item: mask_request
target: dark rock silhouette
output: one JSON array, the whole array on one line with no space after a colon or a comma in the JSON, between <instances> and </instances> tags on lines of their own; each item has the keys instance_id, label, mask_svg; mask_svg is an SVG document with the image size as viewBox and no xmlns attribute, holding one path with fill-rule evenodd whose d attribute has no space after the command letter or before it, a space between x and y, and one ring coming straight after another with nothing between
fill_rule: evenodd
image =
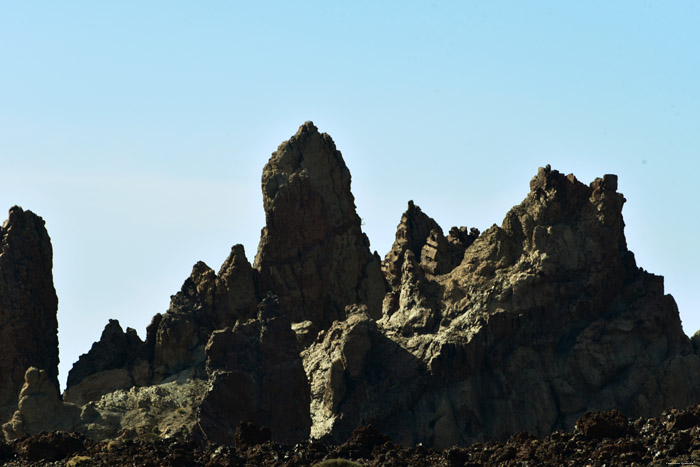
<instances>
[{"instance_id":1,"label":"dark rock silhouette","mask_svg":"<svg viewBox=\"0 0 700 467\"><path fill-rule=\"evenodd\" d=\"M576 419L588 410L619 408L624 414L652 416L669 406L685 406L698 400L700 387L700 360L682 330L674 300L663 292L663 279L639 269L625 242L621 210L625 199L616 191L617 179L609 174L587 186L548 167L539 169L526 199L507 214L502 226L487 229L466 248L461 264L444 275L429 275L415 257L420 244L405 250L400 283L390 268L384 268L394 288L385 301L385 313L376 331L411 354L429 370L407 378L405 366L387 356L381 361L382 381L372 382L379 366L367 364L355 378L367 386L353 403L352 414L381 428L394 439L408 445L421 442L440 447L506 437L524 429L541 437L557 429L572 429ZM402 377L402 392L385 396L384 404L406 404L412 408L387 415L374 410L376 402L364 394L388 394L382 385L395 377ZM317 409L313 415L318 435L330 434L338 442L347 432L334 426L341 422L334 414ZM330 400L347 398L346 388L328 384L325 397ZM318 365L316 370L333 378L335 367ZM326 348L311 346L311 351L331 355ZM419 400L411 401L411 387L418 388ZM408 224L405 215L399 227L400 233ZM397 233L397 239L411 236ZM321 358L307 354L306 359Z\"/></svg>"},{"instance_id":2,"label":"dark rock silhouette","mask_svg":"<svg viewBox=\"0 0 700 467\"><path fill-rule=\"evenodd\" d=\"M24 376L27 369L32 366L45 370L49 379L58 391L58 359L57 312L58 300L54 289L52 271L53 263L51 242L43 219L31 212L16 206L10 209L8 218L0 229L0 423L6 421L16 408L20 390L24 383Z\"/></svg>"},{"instance_id":3,"label":"dark rock silhouette","mask_svg":"<svg viewBox=\"0 0 700 467\"><path fill-rule=\"evenodd\" d=\"M508 212L502 222L483 231L453 227L446 236L438 224L411 201L399 223L394 244L382 263L370 250L350 190L350 173L330 137L308 122L274 152L263 172L262 183L266 223L253 267L240 245L234 247L218 273L198 262L164 314L156 314L143 341L111 320L98 343L74 365L63 401L45 387L55 376L32 369L18 409L4 431L9 438L33 433L42 426L69 427L97 439L169 437L239 445L236 459L260 464L277 443L295 443L313 439L342 445L336 449L318 447L306 460L336 454L399 462L415 458L461 466L468 462L506 463L520 459L537 463L548 455L561 461L558 430L577 430L568 442L598 459L609 459L591 446L612 438L621 442L644 433L626 417L656 417L670 406L681 407L700 402L700 337L689 338L683 333L675 301L664 292L663 278L640 269L624 238L623 195L617 192L617 176L606 175L586 185L547 166L539 169L524 200ZM50 306L50 248L42 223L15 207L2 231L2 312L17 307L36 313ZM700 427L700 412L667 412L664 429L680 453L694 449L687 433ZM454 448L443 455L420 445L443 448L508 438L487 448ZM628 442L625 459L636 462L649 457ZM47 349L56 347L55 331L40 334ZM35 424L36 407L44 407L47 419ZM541 453L532 440L549 435ZM16 403L19 382L14 395L6 392L7 405ZM405 452L391 443L417 447Z\"/></svg>"},{"instance_id":4,"label":"dark rock silhouette","mask_svg":"<svg viewBox=\"0 0 700 467\"><path fill-rule=\"evenodd\" d=\"M270 428L272 440L292 444L308 438L311 422L309 412L310 397L308 384L297 346L296 337L291 328L289 319L276 297L270 294L261 302L257 319L237 323L234 327L213 332L206 347L207 359L207 370L210 375L210 387L201 404L199 414L199 425L206 439L219 443L230 444L234 441L237 427L243 422L250 422Z\"/></svg>"},{"instance_id":5,"label":"dark rock silhouette","mask_svg":"<svg viewBox=\"0 0 700 467\"><path fill-rule=\"evenodd\" d=\"M329 135L319 133L313 123L307 121L295 135L278 147L263 170L262 185L266 224L262 232L254 267L260 271L260 291L270 290L278 296L293 322L310 321L320 329L328 328L335 319L344 319L344 310L347 305L364 302L375 319L380 316L385 287L378 257L370 253L368 240L361 230L361 221L355 210L354 198L350 190L350 173Z\"/></svg>"},{"instance_id":6,"label":"dark rock silhouette","mask_svg":"<svg viewBox=\"0 0 700 467\"><path fill-rule=\"evenodd\" d=\"M204 358L204 348L211 334L215 330L234 325L238 319L243 320L255 316L257 303L254 281L254 271L245 256L243 245L235 245L220 270L218 275L203 262L198 262L194 267L190 276L183 285L181 291L171 297L170 307L164 315L155 317L146 338L153 349L153 364L154 382L191 367L198 366L203 370Z\"/></svg>"},{"instance_id":7,"label":"dark rock silhouette","mask_svg":"<svg viewBox=\"0 0 700 467\"><path fill-rule=\"evenodd\" d=\"M151 379L151 368L145 343L140 339L134 329L128 327L125 333L117 320L110 320L103 332L99 341L93 344L89 352L80 356L79 360L74 365L67 377L67 388L64 394L64 400L82 405L90 401L98 400L101 396L119 389L127 389L133 386L142 386L149 383Z\"/></svg>"}]
</instances>

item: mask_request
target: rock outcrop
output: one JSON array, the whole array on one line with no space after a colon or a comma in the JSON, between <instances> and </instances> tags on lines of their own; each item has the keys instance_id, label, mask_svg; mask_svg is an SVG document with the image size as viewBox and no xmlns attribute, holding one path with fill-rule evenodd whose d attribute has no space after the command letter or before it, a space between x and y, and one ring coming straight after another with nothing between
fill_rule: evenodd
<instances>
[{"instance_id":1,"label":"rock outcrop","mask_svg":"<svg viewBox=\"0 0 700 467\"><path fill-rule=\"evenodd\" d=\"M34 434L44 431L54 431L58 430L69 431L74 430L78 422L80 414L80 408L72 404L65 404L59 398L58 390L46 371L31 367L26 371L23 385L19 397L18 409L9 421L2 426L4 434L7 439L16 439L29 434Z\"/></svg>"},{"instance_id":2,"label":"rock outcrop","mask_svg":"<svg viewBox=\"0 0 700 467\"><path fill-rule=\"evenodd\" d=\"M203 377L204 349L211 334L215 330L234 325L238 319L245 320L255 316L257 303L253 269L247 259L242 245L235 245L220 270L218 275L203 262L198 262L194 267L190 276L183 285L181 291L172 297L170 307L164 315L155 317L148 331L147 340L153 349L153 365L154 381L159 381L168 376L190 367L199 367Z\"/></svg>"},{"instance_id":3,"label":"rock outcrop","mask_svg":"<svg viewBox=\"0 0 700 467\"><path fill-rule=\"evenodd\" d=\"M296 337L288 317L275 296L270 294L261 302L257 319L237 323L234 327L213 332L206 347L207 359L207 370L210 375L209 389L202 402L199 413L199 426L207 440L230 445L234 441L236 428L243 422L250 422L270 428L271 440L293 444L308 438L311 422L309 412L310 397L308 384L297 346Z\"/></svg>"},{"instance_id":4,"label":"rock outcrop","mask_svg":"<svg viewBox=\"0 0 700 467\"><path fill-rule=\"evenodd\" d=\"M103 395L119 389L127 389L133 386L142 386L148 384L151 379L151 366L149 362L147 348L134 329L128 327L125 333L117 320L110 320L103 332L99 341L95 343L87 354L82 354L69 373L67 380L67 388L63 396L64 400L82 405L88 402L97 400Z\"/></svg>"},{"instance_id":5,"label":"rock outcrop","mask_svg":"<svg viewBox=\"0 0 700 467\"><path fill-rule=\"evenodd\" d=\"M438 232L412 204L400 223L394 250L404 252L402 263L393 252L385 262L385 272L393 288L385 301L385 315L376 331L421 363L412 377L406 377L406 366L388 356L379 365L368 365L354 377L369 386L352 399L352 407L341 417L331 411L314 410L314 432L342 440L348 429L337 421L352 416L374 423L397 441L408 444L420 442L441 447L487 439L500 439L524 429L540 436L562 428L569 429L586 410L618 408L628 415L657 415L668 405L684 406L697 401L700 393L700 360L682 330L674 300L663 292L663 279L639 269L626 245L621 214L624 197L617 192L617 177L608 175L587 186L548 167L540 169L524 202L510 210L501 227L489 228L467 247L461 264L445 274L429 274L415 258L425 231ZM384 397L384 404L404 406L407 410L377 412L373 394L387 394L384 381L400 377L405 385L400 393ZM313 380L334 378L334 366L306 368ZM325 398L343 401L349 396L345 387L327 384ZM313 362L330 349L326 346L312 347L306 358ZM372 377L381 368L383 380L374 384ZM395 269L401 263L400 277Z\"/></svg>"},{"instance_id":6,"label":"rock outcrop","mask_svg":"<svg viewBox=\"0 0 700 467\"><path fill-rule=\"evenodd\" d=\"M366 304L372 316L379 319L385 288L378 256L370 253L368 237L361 232L361 220L355 210L354 198L350 190L350 171L329 135L319 133L313 123L308 122L301 126L296 134L278 147L263 170L262 185L266 225L263 229L254 267L260 272L260 291L271 291L278 296L293 322L311 321L318 329L328 328L335 319L343 319L345 306L359 303Z\"/></svg>"},{"instance_id":7,"label":"rock outcrop","mask_svg":"<svg viewBox=\"0 0 700 467\"><path fill-rule=\"evenodd\" d=\"M45 426L70 427L93 438L199 437L215 443L237 443L239 451L259 441L296 443L309 437L338 444L352 435L354 441L337 452L360 452L363 458L387 438L396 443L440 448L508 437L524 430L541 437L560 429L578 429L579 441L633 434L625 417L658 416L666 407L700 403L700 336L689 339L682 331L675 300L664 292L663 278L640 269L626 244L622 209L625 199L617 190L617 176L606 175L586 185L547 166L539 169L523 202L510 210L501 224L483 231L454 226L446 237L438 224L411 201L399 224L394 244L382 263L370 250L350 190L350 174L332 140L308 122L273 154L261 178L266 219L254 266L249 263L241 246L234 247L218 274L200 261L164 313L155 315L143 343L133 331L111 320L98 343L73 366L65 403L49 390L52 373L30 370L19 407L5 431L10 437L39 430L37 406L47 414ZM34 314L48 287L30 294L26 284L45 283L46 255L22 263L26 255L7 251L47 252L41 237L36 219L18 210L3 227L0 262L3 314L8 306L24 306ZM697 425L697 420L686 414L669 422L669 431L682 431ZM587 411L618 409L600 416L583 416ZM509 444L499 455L515 457ZM455 449L454 464L466 453Z\"/></svg>"},{"instance_id":8,"label":"rock outcrop","mask_svg":"<svg viewBox=\"0 0 700 467\"><path fill-rule=\"evenodd\" d=\"M0 422L5 422L17 407L18 396L23 384L26 370L32 366L45 370L49 380L58 391L58 359L57 312L58 300L53 284L52 269L53 263L51 242L42 218L15 205L10 209L8 218L0 229Z\"/></svg>"},{"instance_id":9,"label":"rock outcrop","mask_svg":"<svg viewBox=\"0 0 700 467\"><path fill-rule=\"evenodd\" d=\"M215 330L234 325L237 320L246 320L256 315L257 302L255 284L255 272L247 259L242 245L235 245L217 274L203 262L196 263L189 278L185 280L180 291L171 297L170 307L165 314L156 314L148 328L146 342L142 341L133 329L128 328L124 333L117 320L110 320L99 341L95 343L87 354L82 355L69 374L64 398L69 401L80 403L97 400L101 396L115 390L158 383L183 371L189 371L191 376L206 379L204 349L211 333Z\"/></svg>"}]
</instances>

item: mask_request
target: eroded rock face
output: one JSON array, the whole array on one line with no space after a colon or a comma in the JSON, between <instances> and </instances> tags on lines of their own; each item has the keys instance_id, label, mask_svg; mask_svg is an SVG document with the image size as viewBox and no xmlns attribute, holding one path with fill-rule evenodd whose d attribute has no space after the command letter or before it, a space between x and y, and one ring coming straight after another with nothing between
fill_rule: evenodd
<instances>
[{"instance_id":1,"label":"eroded rock face","mask_svg":"<svg viewBox=\"0 0 700 467\"><path fill-rule=\"evenodd\" d=\"M406 251L411 251L416 262L420 264L424 272L432 275L445 274L461 263L465 250L479 236L479 231L474 228L469 230L465 227L452 227L448 236L444 236L442 229L436 221L422 211L413 201L409 201L407 211L403 213L399 224L397 228L396 237L391 249L382 263L382 270L388 282L395 291L401 285L402 267Z\"/></svg>"},{"instance_id":2,"label":"eroded rock face","mask_svg":"<svg viewBox=\"0 0 700 467\"><path fill-rule=\"evenodd\" d=\"M45 370L48 378L58 391L58 361L57 312L58 302L52 279L52 246L42 218L15 205L9 212L9 217L0 228L0 375L0 422L4 422L16 408L19 392L23 385L26 369L32 366Z\"/></svg>"},{"instance_id":3,"label":"eroded rock face","mask_svg":"<svg viewBox=\"0 0 700 467\"><path fill-rule=\"evenodd\" d=\"M373 317L379 318L385 288L378 258L370 253L368 240L361 230L361 221L355 210L354 198L350 190L350 173L329 135L320 133L311 122L307 122L287 141L280 145L263 170L262 185L266 224L262 232L254 267L260 271L260 291L271 291L278 296L293 322L310 321L320 328L327 328L335 319L342 318L345 307L355 303L365 303Z\"/></svg>"},{"instance_id":4,"label":"eroded rock face","mask_svg":"<svg viewBox=\"0 0 700 467\"><path fill-rule=\"evenodd\" d=\"M243 245L235 245L220 270L218 275L203 262L198 262L194 267L190 276L183 285L181 291L172 297L170 307L164 315L155 317L149 331L147 339L153 347L153 364L154 382L187 368L200 366L202 371L205 358L204 348L211 334L215 330L234 325L237 320L245 320L255 316L257 302L254 281L254 271L245 256ZM201 371L200 377L207 377Z\"/></svg>"},{"instance_id":5,"label":"eroded rock face","mask_svg":"<svg viewBox=\"0 0 700 467\"><path fill-rule=\"evenodd\" d=\"M34 367L30 367L25 374L25 381L20 393L18 407L12 418L2 427L6 439L16 439L26 435L39 433L43 431L53 431L57 430L72 431L76 426L79 420L80 410L76 405L63 403L59 398L58 390L47 373Z\"/></svg>"},{"instance_id":6,"label":"eroded rock face","mask_svg":"<svg viewBox=\"0 0 700 467\"><path fill-rule=\"evenodd\" d=\"M685 406L700 401L700 336L690 340L683 334L674 299L664 293L663 279L639 268L625 242L622 204L616 177L609 174L586 185L549 167L540 168L524 201L509 211L502 224L482 232L453 227L446 237L438 224L411 202L400 222L394 245L381 266L361 231L350 188L350 173L329 136L320 133L309 121L273 154L262 175L266 222L253 269L237 245L218 273L198 262L165 314L155 316L144 344L133 332L110 321L101 339L72 370L66 397L83 405L75 429L95 438L199 435L210 441L231 444L242 421L269 428L271 440L290 444L310 437L340 443L357 427L369 423L393 441L406 445L424 444L440 448L507 437L523 430L542 437L558 429L573 429L575 421L589 410L619 409L602 417L584 417L578 429L586 440L619 433L628 416L655 416L668 406ZM369 439L350 449L368 449L384 438L371 429L360 437ZM687 417L669 421L669 431L682 431L698 422ZM47 413L63 414L66 405L52 395ZM13 417L10 433L22 433L27 420ZM2 268L6 260L8 229L3 226ZM25 394L30 401L50 391L33 389ZM24 404L15 414L31 413L31 405Z\"/></svg>"},{"instance_id":7,"label":"eroded rock face","mask_svg":"<svg viewBox=\"0 0 700 467\"><path fill-rule=\"evenodd\" d=\"M241 422L251 422L271 429L271 440L293 444L308 438L310 426L309 405L309 387L297 346L296 336L291 327L291 322L275 296L269 295L261 302L257 319L237 323L234 327L213 332L206 347L207 359L207 370L210 375L209 389L202 402L199 412L199 425L206 439L220 443L230 444L234 441L236 429Z\"/></svg>"},{"instance_id":8,"label":"eroded rock face","mask_svg":"<svg viewBox=\"0 0 700 467\"><path fill-rule=\"evenodd\" d=\"M142 386L149 383L151 379L151 368L145 343L140 339L134 329L128 327L125 333L117 320L110 320L103 332L99 341L93 344L89 352L80 356L79 360L73 366L67 377L67 388L64 394L64 400L80 405L99 399L102 395L120 389L124 389L134 386Z\"/></svg>"},{"instance_id":9,"label":"eroded rock face","mask_svg":"<svg viewBox=\"0 0 700 467\"><path fill-rule=\"evenodd\" d=\"M493 226L466 247L461 264L444 275L429 274L415 256L420 244L404 248L403 262L389 255L384 267L394 288L385 301L385 314L374 332L376 342L385 339L417 361L413 376L406 377L406 367L389 355L354 375L366 387L353 397L353 416L376 425L395 440L407 444L421 442L440 447L489 439L501 439L522 430L543 436L559 428L569 429L585 411L617 408L629 416L656 416L668 405L684 406L697 401L700 393L700 360L681 328L675 301L663 292L663 280L638 268L625 242L621 210L625 199L617 191L617 177L608 175L587 186L548 167L540 169L524 202L510 210L501 227ZM304 361L314 389L320 387L318 381L348 381L347 370L332 348L342 347L344 331L331 329L322 342L310 347ZM325 384L323 400L334 401L330 408L319 405L320 390L312 390L313 433L330 434L339 442L347 432L337 414L349 396L346 384ZM389 393L384 382L399 378L402 389L386 404L403 404L407 409L390 413L376 411L373 395ZM401 263L400 276L390 269ZM381 369L382 381L371 379ZM339 329L353 325L349 318ZM402 233L396 239L410 238Z\"/></svg>"},{"instance_id":10,"label":"eroded rock face","mask_svg":"<svg viewBox=\"0 0 700 467\"><path fill-rule=\"evenodd\" d=\"M379 330L376 323L369 314L365 306L354 306L347 310L348 318L344 321L337 321L328 330L321 334L315 344L303 351L304 365L311 384L311 413L313 421L311 437L335 441L348 438L354 428L371 419L371 423L388 433L396 435L403 430L411 430L406 426L390 426L390 421L400 413L411 410L428 384L426 364Z\"/></svg>"}]
</instances>

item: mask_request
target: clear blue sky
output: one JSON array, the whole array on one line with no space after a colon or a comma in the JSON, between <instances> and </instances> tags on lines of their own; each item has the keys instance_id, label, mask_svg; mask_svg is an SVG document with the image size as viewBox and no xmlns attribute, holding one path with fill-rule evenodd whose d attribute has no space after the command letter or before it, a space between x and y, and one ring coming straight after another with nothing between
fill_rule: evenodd
<instances>
[{"instance_id":1,"label":"clear blue sky","mask_svg":"<svg viewBox=\"0 0 700 467\"><path fill-rule=\"evenodd\" d=\"M700 193L700 1L608 1L300 2L3 2L0 6L0 210L18 204L43 216L53 241L55 283L59 297L60 378L63 382L72 363L97 340L109 317L136 329L142 337L153 314L167 310L170 295L177 292L195 262L202 259L217 271L234 243L243 243L252 262L264 218L259 184L262 167L276 147L308 119L333 137L351 170L357 207L373 246L383 257L390 247L400 216L411 198L444 227L463 225L484 229L497 222L526 195L530 178L546 163L587 183L608 172L620 175L619 189L628 199L624 212L628 243L643 268L666 277L666 290L676 298L687 334L700 328L700 249L698 245Z\"/></svg>"}]
</instances>

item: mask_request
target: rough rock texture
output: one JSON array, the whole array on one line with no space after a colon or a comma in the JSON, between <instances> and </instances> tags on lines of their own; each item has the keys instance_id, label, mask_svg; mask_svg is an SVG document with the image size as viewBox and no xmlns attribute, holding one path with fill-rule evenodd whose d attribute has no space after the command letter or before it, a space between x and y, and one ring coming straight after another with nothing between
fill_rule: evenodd
<instances>
[{"instance_id":1,"label":"rough rock texture","mask_svg":"<svg viewBox=\"0 0 700 467\"><path fill-rule=\"evenodd\" d=\"M271 291L278 296L293 322L310 321L320 329L325 329L336 319L343 319L345 306L357 303L366 304L372 316L379 318L385 289L378 257L370 253L368 240L361 230L361 221L355 210L354 198L350 190L350 173L329 135L320 133L310 121L301 126L296 134L278 147L263 170L262 185L266 225L263 229L254 266L260 271L260 291Z\"/></svg>"},{"instance_id":2,"label":"rough rock texture","mask_svg":"<svg viewBox=\"0 0 700 467\"><path fill-rule=\"evenodd\" d=\"M217 274L203 262L196 263L189 278L186 279L180 291L172 297L170 306L165 314L156 314L148 328L146 342L141 341L135 331L129 328L124 332L117 320L110 320L99 341L95 343L87 354L82 355L69 374L65 396L66 400L82 404L115 390L157 383L188 369L195 369L195 376L206 379L204 348L212 331L233 325L238 320L247 320L256 315L257 302L255 284L255 272L246 258L243 245L235 245Z\"/></svg>"},{"instance_id":3,"label":"rough rock texture","mask_svg":"<svg viewBox=\"0 0 700 467\"><path fill-rule=\"evenodd\" d=\"M144 387L132 387L127 390L118 390L104 395L99 400L87 403L82 408L79 424L74 429L96 440L127 439L152 440L162 438L191 439L198 431L196 424L196 413L207 389L207 381L192 377L191 371L172 376L161 383Z\"/></svg>"},{"instance_id":4,"label":"rough rock texture","mask_svg":"<svg viewBox=\"0 0 700 467\"><path fill-rule=\"evenodd\" d=\"M220 270L218 275L202 261L195 264L190 276L183 285L181 291L172 297L170 307L164 315L157 315L148 331L147 341L153 349L153 377L155 382L192 366L204 366L204 348L211 334L215 330L234 325L237 320L245 320L255 316L257 303L253 269L247 259L242 245L235 245Z\"/></svg>"},{"instance_id":5,"label":"rough rock texture","mask_svg":"<svg viewBox=\"0 0 700 467\"><path fill-rule=\"evenodd\" d=\"M16 407L19 394L27 368L34 366L45 370L51 382L58 391L58 361L57 312L58 301L53 284L52 271L52 246L42 218L31 212L16 206L10 209L8 218L0 228L0 376L0 423L6 421Z\"/></svg>"},{"instance_id":6,"label":"rough rock texture","mask_svg":"<svg viewBox=\"0 0 700 467\"><path fill-rule=\"evenodd\" d=\"M670 458L648 450L666 448L678 453L700 452L689 437L697 435L700 412L668 413L663 430L625 417L657 416L666 408L700 402L700 334L688 339L683 333L674 299L664 293L663 279L639 268L625 242L622 209L625 199L617 190L617 178L609 174L586 185L547 166L539 170L524 201L509 211L502 224L480 234L476 229L452 228L446 238L438 224L411 202L401 219L394 245L382 265L361 231L350 188L350 174L329 136L307 123L273 154L262 175L266 222L253 269L240 246L235 247L217 275L203 263L197 263L165 315L155 315L144 342L111 321L100 340L72 371L66 398L82 405L75 421L76 406L57 399L50 373L30 372L19 409L4 431L12 437L48 426L68 426L97 440L113 437L141 440L170 437L232 444L238 429L240 446L211 453L210 462L261 464L279 454L308 463L336 454L369 459L376 465L405 465L418 459L427 464L540 462L551 458L561 463L565 452L581 461L585 452L602 465L619 455L623 463ZM2 301L4 317L6 306L43 296L26 292L28 270L47 271L40 261L8 260L33 238L20 210L12 212L2 232ZM295 443L310 438L335 443L353 439L336 449L311 440L292 452L279 450L276 442ZM507 442L452 449L442 454L425 447L444 448L509 437L521 431ZM664 438L654 445L645 437L648 430ZM192 464L194 457L185 454L177 462ZM586 416L590 410L619 410ZM570 438L555 431L575 429ZM47 414L44 421L34 417L39 410ZM393 443L416 447L404 451ZM355 430L371 422L374 428ZM542 444L534 438L550 435Z\"/></svg>"},{"instance_id":7,"label":"rough rock texture","mask_svg":"<svg viewBox=\"0 0 700 467\"><path fill-rule=\"evenodd\" d=\"M364 306L349 308L347 320L335 322L327 331L321 334L315 344L303 351L304 365L311 384L311 413L313 421L311 437L329 440L341 440L347 438L354 428L370 420L380 428L393 432L397 430L409 430L410 426L383 427L382 421L411 408L419 399L421 394L427 387L427 370L424 363L382 333Z\"/></svg>"},{"instance_id":8,"label":"rough rock texture","mask_svg":"<svg viewBox=\"0 0 700 467\"><path fill-rule=\"evenodd\" d=\"M385 315L378 325L374 340L386 340L402 351L392 357L372 348L372 358L354 378L366 387L354 393L343 384L326 384L324 399L335 402L330 407L319 404L316 390L312 403L313 433L329 435L339 441L348 434L347 418L371 422L402 444L426 443L439 448L489 439L502 439L523 429L542 436L561 428L573 428L574 421L587 410L617 408L627 415L656 415L669 406L685 406L700 399L700 360L682 330L674 300L663 292L663 279L639 269L625 243L621 210L625 199L617 191L617 177L608 175L587 186L548 167L539 169L526 199L507 214L502 226L489 228L467 247L461 264L445 275L429 275L416 259L417 246L405 248L400 277L389 267L384 268L394 288L385 301ZM304 360L314 389L319 381L334 381L336 373L347 378L347 370L334 355L344 337L329 338L332 328L322 341L309 348ZM387 381L401 381L399 392L386 391ZM340 329L354 325L350 319L335 326ZM401 220L400 232L413 224ZM412 359L417 363L409 370L404 362ZM377 407L399 407L403 410L377 410ZM384 264L398 264L395 255ZM396 239L412 238L402 232Z\"/></svg>"},{"instance_id":9,"label":"rough rock texture","mask_svg":"<svg viewBox=\"0 0 700 467\"><path fill-rule=\"evenodd\" d=\"M461 263L465 250L479 236L479 231L473 228L468 232L466 227L452 227L449 236L445 237L441 228L436 221L424 213L413 201L409 201L407 210L402 216L396 232L396 238L391 249L382 263L382 270L392 288L396 288L401 284L402 267L406 251L411 251L415 259L421 266L424 272L434 275L447 273Z\"/></svg>"},{"instance_id":10,"label":"rough rock texture","mask_svg":"<svg viewBox=\"0 0 700 467\"><path fill-rule=\"evenodd\" d=\"M230 443L234 441L236 427L245 420L270 428L272 440L288 443L300 442L308 437L311 423L309 412L309 387L297 346L296 337L288 317L275 296L269 295L261 302L257 319L237 323L234 327L216 331L212 334L206 347L207 359L207 370L210 375L209 389L200 407L199 425L206 439L220 443Z\"/></svg>"},{"instance_id":11,"label":"rough rock texture","mask_svg":"<svg viewBox=\"0 0 700 467\"><path fill-rule=\"evenodd\" d=\"M19 398L18 409L9 421L2 426L5 439L16 439L29 434L34 434L44 431L66 430L70 431L75 429L80 413L80 408L72 404L66 404L60 401L58 390L45 371L30 367L25 374L25 382L21 390Z\"/></svg>"},{"instance_id":12,"label":"rough rock texture","mask_svg":"<svg viewBox=\"0 0 700 467\"><path fill-rule=\"evenodd\" d=\"M134 329L128 328L125 333L117 320L110 320L103 332L99 341L95 343L87 354L82 354L69 373L67 380L67 388L63 397L65 401L72 402L80 405L99 399L103 394L135 386L142 386L148 383L151 377L146 345L138 336Z\"/></svg>"}]
</instances>

